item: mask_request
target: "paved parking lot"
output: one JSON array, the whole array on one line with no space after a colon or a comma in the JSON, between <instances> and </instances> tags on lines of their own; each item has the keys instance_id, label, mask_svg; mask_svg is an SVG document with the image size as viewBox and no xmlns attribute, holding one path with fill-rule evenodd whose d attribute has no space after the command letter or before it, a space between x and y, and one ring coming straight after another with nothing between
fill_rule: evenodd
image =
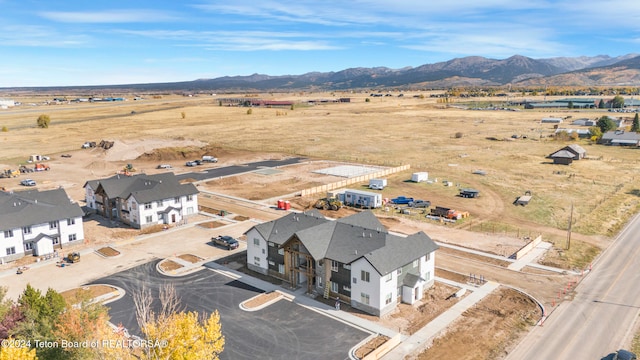
<instances>
[{"instance_id":1,"label":"paved parking lot","mask_svg":"<svg viewBox=\"0 0 640 360\"><path fill-rule=\"evenodd\" d=\"M263 291L211 270L206 269L180 277L169 277L159 274L156 270L157 260L94 281L94 283L108 284L120 287L126 291L126 296L109 304L111 321L116 324L122 323L133 334L139 334L139 329L135 319L132 292L140 289L143 285L155 293L162 284L173 283L187 311L193 311L210 313L217 309L220 314L223 332L226 340L225 350L221 355L221 359L347 359L349 350L367 337L368 333L287 300L281 300L261 310L250 312L242 311L239 304Z\"/></svg>"}]
</instances>

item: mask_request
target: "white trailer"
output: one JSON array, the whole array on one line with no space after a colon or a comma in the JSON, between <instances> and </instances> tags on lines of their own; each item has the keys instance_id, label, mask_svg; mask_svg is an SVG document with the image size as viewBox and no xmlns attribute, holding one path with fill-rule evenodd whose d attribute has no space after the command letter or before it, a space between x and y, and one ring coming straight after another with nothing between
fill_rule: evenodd
<instances>
[{"instance_id":1,"label":"white trailer","mask_svg":"<svg viewBox=\"0 0 640 360\"><path fill-rule=\"evenodd\" d=\"M350 206L365 208L378 208L382 206L382 194L365 191L347 189L344 193L344 204Z\"/></svg>"},{"instance_id":2,"label":"white trailer","mask_svg":"<svg viewBox=\"0 0 640 360\"><path fill-rule=\"evenodd\" d=\"M428 181L428 172L415 172L417 173L413 173L412 176L411 181L416 182L423 182Z\"/></svg>"},{"instance_id":3,"label":"white trailer","mask_svg":"<svg viewBox=\"0 0 640 360\"><path fill-rule=\"evenodd\" d=\"M379 190L383 190L387 185L387 179L370 179L369 182L369 189Z\"/></svg>"}]
</instances>

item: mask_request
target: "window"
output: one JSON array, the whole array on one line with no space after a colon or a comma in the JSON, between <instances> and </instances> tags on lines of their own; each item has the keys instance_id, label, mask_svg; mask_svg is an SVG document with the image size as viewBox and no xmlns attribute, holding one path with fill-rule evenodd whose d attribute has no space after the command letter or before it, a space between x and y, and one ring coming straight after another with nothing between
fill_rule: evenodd
<instances>
[{"instance_id":1,"label":"window","mask_svg":"<svg viewBox=\"0 0 640 360\"><path fill-rule=\"evenodd\" d=\"M52 240L53 244L55 245L60 243L60 238L56 236L57 237L53 237Z\"/></svg>"},{"instance_id":2,"label":"window","mask_svg":"<svg viewBox=\"0 0 640 360\"><path fill-rule=\"evenodd\" d=\"M181 203L180 202L180 197L175 197L174 199L174 203L177 204Z\"/></svg>"},{"instance_id":3,"label":"window","mask_svg":"<svg viewBox=\"0 0 640 360\"><path fill-rule=\"evenodd\" d=\"M159 200L158 202L157 200L157 205L158 207L162 207L163 205L163 200Z\"/></svg>"},{"instance_id":4,"label":"window","mask_svg":"<svg viewBox=\"0 0 640 360\"><path fill-rule=\"evenodd\" d=\"M418 267L419 263L419 259L417 259L413 261L413 266L414 268Z\"/></svg>"},{"instance_id":5,"label":"window","mask_svg":"<svg viewBox=\"0 0 640 360\"><path fill-rule=\"evenodd\" d=\"M31 226L27 226L29 227L24 227L22 228L23 234L31 234L32 232Z\"/></svg>"},{"instance_id":6,"label":"window","mask_svg":"<svg viewBox=\"0 0 640 360\"><path fill-rule=\"evenodd\" d=\"M260 257L255 256L254 259L254 265L259 266L260 266Z\"/></svg>"},{"instance_id":7,"label":"window","mask_svg":"<svg viewBox=\"0 0 640 360\"><path fill-rule=\"evenodd\" d=\"M262 254L266 254L266 249L263 248L262 250Z\"/></svg>"},{"instance_id":8,"label":"window","mask_svg":"<svg viewBox=\"0 0 640 360\"><path fill-rule=\"evenodd\" d=\"M151 215L147 216L146 215L145 221L146 219L146 223L151 223L153 220L153 216Z\"/></svg>"},{"instance_id":9,"label":"window","mask_svg":"<svg viewBox=\"0 0 640 360\"><path fill-rule=\"evenodd\" d=\"M280 248L279 250L278 248L278 254L280 255L284 255L284 248Z\"/></svg>"},{"instance_id":10,"label":"window","mask_svg":"<svg viewBox=\"0 0 640 360\"><path fill-rule=\"evenodd\" d=\"M254 238L253 241L254 246L259 246L260 244L260 240L258 238Z\"/></svg>"},{"instance_id":11,"label":"window","mask_svg":"<svg viewBox=\"0 0 640 360\"><path fill-rule=\"evenodd\" d=\"M33 249L33 243L31 242L29 242L24 244L25 251L29 251Z\"/></svg>"},{"instance_id":12,"label":"window","mask_svg":"<svg viewBox=\"0 0 640 360\"><path fill-rule=\"evenodd\" d=\"M144 209L147 210L152 209L152 204L150 203L145 203L144 205Z\"/></svg>"},{"instance_id":13,"label":"window","mask_svg":"<svg viewBox=\"0 0 640 360\"><path fill-rule=\"evenodd\" d=\"M354 277L352 279L353 284L357 284L357 279L358 278Z\"/></svg>"},{"instance_id":14,"label":"window","mask_svg":"<svg viewBox=\"0 0 640 360\"><path fill-rule=\"evenodd\" d=\"M68 219L67 220L67 225L73 225L75 224L75 220L74 218L70 218Z\"/></svg>"},{"instance_id":15,"label":"window","mask_svg":"<svg viewBox=\"0 0 640 360\"><path fill-rule=\"evenodd\" d=\"M58 221L51 221L53 222L49 222L50 229L57 229L58 227Z\"/></svg>"},{"instance_id":16,"label":"window","mask_svg":"<svg viewBox=\"0 0 640 360\"><path fill-rule=\"evenodd\" d=\"M402 272L402 268L398 268L397 271L397 275L401 275L403 271Z\"/></svg>"},{"instance_id":17,"label":"window","mask_svg":"<svg viewBox=\"0 0 640 360\"><path fill-rule=\"evenodd\" d=\"M338 272L339 263L337 261L331 260L331 271L336 272Z\"/></svg>"},{"instance_id":18,"label":"window","mask_svg":"<svg viewBox=\"0 0 640 360\"><path fill-rule=\"evenodd\" d=\"M387 305L391 303L392 299L392 293L388 293L385 298L385 305Z\"/></svg>"},{"instance_id":19,"label":"window","mask_svg":"<svg viewBox=\"0 0 640 360\"><path fill-rule=\"evenodd\" d=\"M187 215L190 215L194 213L194 211L193 207L187 207Z\"/></svg>"},{"instance_id":20,"label":"window","mask_svg":"<svg viewBox=\"0 0 640 360\"><path fill-rule=\"evenodd\" d=\"M336 282L331 282L331 290L332 292L336 292L336 294L339 290L339 284Z\"/></svg>"},{"instance_id":21,"label":"window","mask_svg":"<svg viewBox=\"0 0 640 360\"><path fill-rule=\"evenodd\" d=\"M366 271L362 270L361 271L361 280L366 282L370 282L370 273Z\"/></svg>"},{"instance_id":22,"label":"window","mask_svg":"<svg viewBox=\"0 0 640 360\"><path fill-rule=\"evenodd\" d=\"M427 253L426 256L426 261L430 261L431 253Z\"/></svg>"},{"instance_id":23,"label":"window","mask_svg":"<svg viewBox=\"0 0 640 360\"><path fill-rule=\"evenodd\" d=\"M393 273L390 273L385 276L385 281L387 282L391 281L393 277Z\"/></svg>"},{"instance_id":24,"label":"window","mask_svg":"<svg viewBox=\"0 0 640 360\"><path fill-rule=\"evenodd\" d=\"M366 304L364 305L369 305L370 301L370 297L369 294L361 293L361 303Z\"/></svg>"},{"instance_id":25,"label":"window","mask_svg":"<svg viewBox=\"0 0 640 360\"><path fill-rule=\"evenodd\" d=\"M268 246L270 247L274 247L275 245L276 244L272 242L268 242Z\"/></svg>"},{"instance_id":26,"label":"window","mask_svg":"<svg viewBox=\"0 0 640 360\"><path fill-rule=\"evenodd\" d=\"M343 290L348 291L350 292L351 290L352 289L348 286L344 285L343 288Z\"/></svg>"},{"instance_id":27,"label":"window","mask_svg":"<svg viewBox=\"0 0 640 360\"><path fill-rule=\"evenodd\" d=\"M271 260L268 261L269 265L274 266L275 266L275 262Z\"/></svg>"},{"instance_id":28,"label":"window","mask_svg":"<svg viewBox=\"0 0 640 360\"><path fill-rule=\"evenodd\" d=\"M284 274L285 272L284 264L279 264L278 267L278 271L280 274Z\"/></svg>"},{"instance_id":29,"label":"window","mask_svg":"<svg viewBox=\"0 0 640 360\"><path fill-rule=\"evenodd\" d=\"M131 204L131 208L134 210L138 209L137 208L137 204L136 202L132 202Z\"/></svg>"},{"instance_id":30,"label":"window","mask_svg":"<svg viewBox=\"0 0 640 360\"><path fill-rule=\"evenodd\" d=\"M316 277L317 287L322 287L322 278L321 276L318 276Z\"/></svg>"},{"instance_id":31,"label":"window","mask_svg":"<svg viewBox=\"0 0 640 360\"><path fill-rule=\"evenodd\" d=\"M430 281L431 279L431 273L430 271L426 273L425 276L425 281Z\"/></svg>"},{"instance_id":32,"label":"window","mask_svg":"<svg viewBox=\"0 0 640 360\"><path fill-rule=\"evenodd\" d=\"M8 247L10 248L6 248L6 255L12 255L16 253L15 248L16 247Z\"/></svg>"},{"instance_id":33,"label":"window","mask_svg":"<svg viewBox=\"0 0 640 360\"><path fill-rule=\"evenodd\" d=\"M187 201L192 201L193 199L193 195L187 195L186 197Z\"/></svg>"},{"instance_id":34,"label":"window","mask_svg":"<svg viewBox=\"0 0 640 360\"><path fill-rule=\"evenodd\" d=\"M77 240L77 235L75 234L69 234L68 236L68 240L70 241L74 241Z\"/></svg>"},{"instance_id":35,"label":"window","mask_svg":"<svg viewBox=\"0 0 640 360\"><path fill-rule=\"evenodd\" d=\"M7 238L13 237L13 231L11 230L5 230L4 233L4 237Z\"/></svg>"}]
</instances>

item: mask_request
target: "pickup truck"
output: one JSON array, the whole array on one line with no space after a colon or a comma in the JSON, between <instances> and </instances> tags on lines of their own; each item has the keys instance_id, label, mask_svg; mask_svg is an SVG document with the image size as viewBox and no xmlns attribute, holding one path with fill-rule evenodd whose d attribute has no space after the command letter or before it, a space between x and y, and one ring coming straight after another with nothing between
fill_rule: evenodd
<instances>
[{"instance_id":1,"label":"pickup truck","mask_svg":"<svg viewBox=\"0 0 640 360\"><path fill-rule=\"evenodd\" d=\"M414 198L411 197L399 196L390 200L394 204L404 204L406 205L414 201Z\"/></svg>"},{"instance_id":2,"label":"pickup truck","mask_svg":"<svg viewBox=\"0 0 640 360\"><path fill-rule=\"evenodd\" d=\"M429 208L431 205L430 201L426 200L415 200L413 201L408 203L409 208L410 207L419 208Z\"/></svg>"},{"instance_id":3,"label":"pickup truck","mask_svg":"<svg viewBox=\"0 0 640 360\"><path fill-rule=\"evenodd\" d=\"M214 245L216 245L227 248L228 250L232 250L238 248L239 246L239 242L234 238L230 236L224 235L221 236L213 237L212 236L211 240Z\"/></svg>"}]
</instances>

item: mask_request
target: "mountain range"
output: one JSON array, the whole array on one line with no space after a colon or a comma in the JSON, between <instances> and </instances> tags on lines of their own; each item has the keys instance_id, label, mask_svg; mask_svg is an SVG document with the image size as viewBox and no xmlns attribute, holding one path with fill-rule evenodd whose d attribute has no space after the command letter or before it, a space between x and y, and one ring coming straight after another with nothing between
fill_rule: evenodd
<instances>
[{"instance_id":1,"label":"mountain range","mask_svg":"<svg viewBox=\"0 0 640 360\"><path fill-rule=\"evenodd\" d=\"M138 91L257 91L277 91L300 90L327 91L335 90L392 88L409 89L432 88L446 88L458 86L500 86L509 84L516 87L545 86L640 86L640 54L628 54L623 56L611 57L607 55L535 59L518 55L501 60L475 56L456 58L448 61L398 69L392 69L385 67L363 68L351 68L335 72L312 72L300 75L289 75L273 76L261 74L255 74L247 76L228 76L211 79L202 79L181 82L80 87L72 87L79 90L116 89ZM60 89L72 89L65 87Z\"/></svg>"}]
</instances>

